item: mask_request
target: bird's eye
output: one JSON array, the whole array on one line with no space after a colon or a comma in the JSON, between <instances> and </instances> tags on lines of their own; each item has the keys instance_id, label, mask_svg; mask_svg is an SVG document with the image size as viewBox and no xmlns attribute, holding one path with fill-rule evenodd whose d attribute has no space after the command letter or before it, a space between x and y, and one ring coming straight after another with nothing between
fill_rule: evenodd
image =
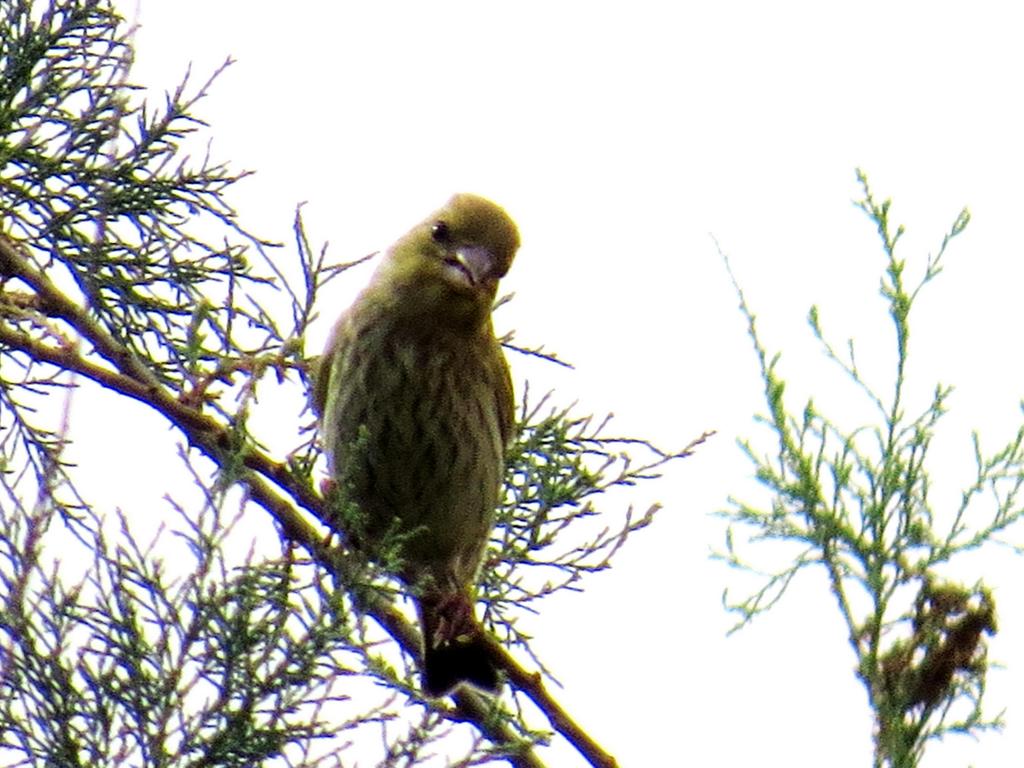
<instances>
[{"instance_id":1,"label":"bird's eye","mask_svg":"<svg viewBox=\"0 0 1024 768\"><path fill-rule=\"evenodd\" d=\"M439 244L447 244L450 240L450 232L448 224L444 220L439 220L433 224L431 233L432 239Z\"/></svg>"}]
</instances>

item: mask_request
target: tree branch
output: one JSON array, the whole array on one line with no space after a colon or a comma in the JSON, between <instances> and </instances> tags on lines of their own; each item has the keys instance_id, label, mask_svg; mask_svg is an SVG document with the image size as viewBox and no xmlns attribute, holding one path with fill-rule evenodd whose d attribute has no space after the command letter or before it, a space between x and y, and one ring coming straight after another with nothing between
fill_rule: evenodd
<instances>
[{"instance_id":1,"label":"tree branch","mask_svg":"<svg viewBox=\"0 0 1024 768\"><path fill-rule=\"evenodd\" d=\"M0 233L0 276L17 279L33 290L43 311L68 323L114 370L87 360L72 343L47 343L0 321L0 344L63 370L72 371L108 389L143 403L164 416L193 446L220 467L237 451L230 426L221 423L198 408L181 401L155 378L149 369L90 317L89 312L73 302L6 237ZM355 567L340 548L334 545L297 509L296 504L323 522L326 518L325 500L305 481L294 474L290 467L247 445L241 458L245 468L234 479L246 489L251 499L273 516L286 538L296 542L318 563L346 584ZM545 689L538 673L529 673L492 637L492 651L513 685L524 693L544 714L554 730L567 739L592 766L614 768L617 761L596 744ZM461 690L454 695L459 718L472 722L487 738L508 750L507 759L518 768L542 768L543 764L531 750L531 746L491 714L491 703L477 692ZM370 589L351 592L352 600L378 623L413 659L420 660L420 635L414 626L381 594ZM290 497L281 496L268 480Z\"/></svg>"}]
</instances>

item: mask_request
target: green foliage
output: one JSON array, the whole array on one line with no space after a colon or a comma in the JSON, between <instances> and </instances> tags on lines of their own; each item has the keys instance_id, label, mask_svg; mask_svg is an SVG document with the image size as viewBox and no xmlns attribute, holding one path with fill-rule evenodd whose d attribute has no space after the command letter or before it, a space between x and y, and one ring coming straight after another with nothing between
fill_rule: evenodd
<instances>
[{"instance_id":1,"label":"green foliage","mask_svg":"<svg viewBox=\"0 0 1024 768\"><path fill-rule=\"evenodd\" d=\"M596 505L612 489L631 487L644 480L656 477L665 463L693 449L700 439L679 454L666 454L645 441L605 438L607 423L574 415L569 408L553 408L545 414L546 397L533 406L523 397L519 436L510 452L505 504L499 511L488 562L481 579L480 593L485 605L485 621L499 639L522 648L541 669L544 663L531 652L527 637L516 624L516 617L552 594L566 589L580 591L584 576L610 568L613 556L632 534L650 525L661 505L654 504L637 516L631 506L610 528L605 515Z\"/></svg>"},{"instance_id":2,"label":"green foliage","mask_svg":"<svg viewBox=\"0 0 1024 768\"><path fill-rule=\"evenodd\" d=\"M50 523L39 513L30 518L6 514L0 516L4 613L2 622L4 661L0 704L0 751L6 765L208 765L253 766L282 753L287 744L300 746L371 721L371 714L346 723L328 717L325 705L348 698L340 692L346 650L355 643L347 615L336 610L329 586L311 570L288 560L254 560L252 555L231 566L222 549L238 520L224 521L219 510L222 500L213 498L197 515L177 509L181 527L177 543L163 535L142 548L123 515L114 537L106 536L102 522L89 513L78 529L92 538L79 542L82 557L90 558L84 577L76 583L43 566L56 537L39 531ZM65 545L65 554L76 554L77 547Z\"/></svg>"},{"instance_id":3,"label":"green foliage","mask_svg":"<svg viewBox=\"0 0 1024 768\"><path fill-rule=\"evenodd\" d=\"M948 244L970 223L967 209L960 213L917 285L908 288L905 260L896 253L904 229L890 223L890 201L876 201L863 174L857 174L864 193L858 204L876 226L886 260L880 286L893 326L896 355L890 395L873 390L858 368L853 340L844 356L833 347L822 330L820 309L812 307L808 320L815 338L876 413L878 420L847 431L808 400L801 411L791 411L785 400L786 382L778 370L779 354L770 355L756 329L755 318L737 286L760 365L768 413L758 419L774 435L775 449L761 453L749 439L740 443L771 498L766 506L733 499L725 515L731 522L722 558L729 564L759 575L760 586L739 601L726 594L727 607L740 615L739 628L776 603L797 574L812 565L823 567L857 660L857 669L876 717L876 765L907 767L917 765L927 741L951 732L975 733L1000 723L983 715L982 703L987 665L982 634L995 634L995 608L989 588L980 583L964 586L942 580L943 567L980 547L996 543L1024 514L1018 493L1024 480L1024 425L1007 445L990 455L983 454L978 436L974 436L977 479L963 492L952 518L937 511L951 505L932 500L930 454L937 425L945 413L951 388L939 383L928 405L918 414L907 414L906 393L912 310L921 290L939 275ZM793 558L783 567L766 574L753 567L739 552L741 533L753 541L775 541L792 548Z\"/></svg>"}]
</instances>

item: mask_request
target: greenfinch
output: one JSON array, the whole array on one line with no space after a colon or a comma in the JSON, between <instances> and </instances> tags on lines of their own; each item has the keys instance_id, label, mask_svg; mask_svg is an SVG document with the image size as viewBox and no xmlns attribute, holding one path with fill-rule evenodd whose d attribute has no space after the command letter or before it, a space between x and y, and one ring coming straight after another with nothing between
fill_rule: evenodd
<instances>
[{"instance_id":1,"label":"greenfinch","mask_svg":"<svg viewBox=\"0 0 1024 768\"><path fill-rule=\"evenodd\" d=\"M389 247L366 288L338 320L318 365L313 396L334 488L356 511L336 523L352 546L391 570L408 588L416 603L423 639L423 689L429 696L443 696L464 682L492 692L499 686L495 663L474 610L476 582L502 493L506 450L514 429L514 402L510 372L493 328L491 314L499 280L508 272L519 245L518 228L501 207L477 195L459 194Z\"/></svg>"}]
</instances>

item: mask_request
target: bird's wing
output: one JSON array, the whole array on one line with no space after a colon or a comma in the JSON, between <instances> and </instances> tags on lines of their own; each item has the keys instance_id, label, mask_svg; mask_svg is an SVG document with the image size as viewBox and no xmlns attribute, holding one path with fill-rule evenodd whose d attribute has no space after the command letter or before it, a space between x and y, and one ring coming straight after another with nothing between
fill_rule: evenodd
<instances>
[{"instance_id":1,"label":"bird's wing","mask_svg":"<svg viewBox=\"0 0 1024 768\"><path fill-rule=\"evenodd\" d=\"M495 395L498 409L499 425L503 446L507 448L515 437L515 404L512 380L509 366L499 348L498 359L501 368L496 377Z\"/></svg>"},{"instance_id":2,"label":"bird's wing","mask_svg":"<svg viewBox=\"0 0 1024 768\"><path fill-rule=\"evenodd\" d=\"M321 419L324 415L328 393L330 389L331 369L336 355L342 342L343 335L340 331L340 326L344 319L344 315L333 330L329 341L323 353L318 357L312 360L310 368L310 376L312 380L312 405L314 413Z\"/></svg>"}]
</instances>

